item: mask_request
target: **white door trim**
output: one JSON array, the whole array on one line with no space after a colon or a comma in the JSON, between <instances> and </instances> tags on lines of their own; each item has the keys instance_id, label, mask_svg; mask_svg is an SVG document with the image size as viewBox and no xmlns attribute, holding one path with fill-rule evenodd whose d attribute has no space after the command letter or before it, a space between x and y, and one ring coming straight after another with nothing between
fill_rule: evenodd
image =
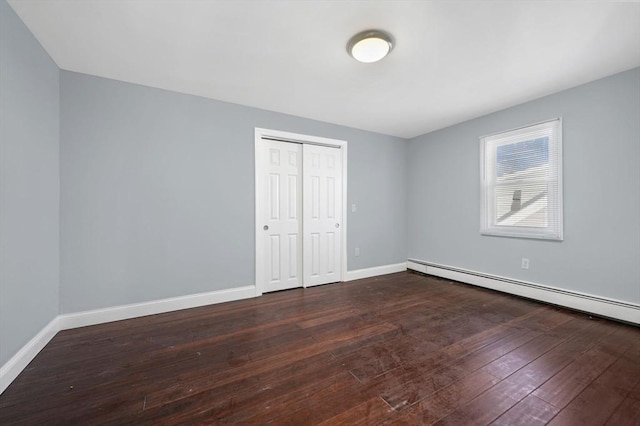
<instances>
[{"instance_id":1,"label":"white door trim","mask_svg":"<svg viewBox=\"0 0 640 426\"><path fill-rule=\"evenodd\" d=\"M255 282L256 296L260 296L264 292L265 262L264 254L261 248L264 247L264 233L262 228L264 225L260 219L266 214L266 203L263 198L264 194L259 191L260 185L259 180L265 170L265 156L263 138L273 139L287 142L328 146L340 148L342 156L342 182L343 186L342 191L343 203L341 224L342 228L340 281L345 281L347 274L347 159L347 141L274 130L259 128L255 128L255 225L254 229L255 235Z\"/></svg>"}]
</instances>

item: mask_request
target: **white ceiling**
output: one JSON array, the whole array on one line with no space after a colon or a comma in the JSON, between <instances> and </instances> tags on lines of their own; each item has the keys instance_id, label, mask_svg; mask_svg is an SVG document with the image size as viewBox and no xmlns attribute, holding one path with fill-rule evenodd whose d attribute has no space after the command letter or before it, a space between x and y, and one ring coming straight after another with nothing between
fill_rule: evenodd
<instances>
[{"instance_id":1,"label":"white ceiling","mask_svg":"<svg viewBox=\"0 0 640 426\"><path fill-rule=\"evenodd\" d=\"M14 9L57 64L63 69L232 102L406 138L413 137L640 65L640 4L636 2L530 1L307 1L125 0L8 0ZM360 64L347 55L345 47L349 38L360 30L380 28L392 33L397 43L390 56L375 64Z\"/></svg>"}]
</instances>

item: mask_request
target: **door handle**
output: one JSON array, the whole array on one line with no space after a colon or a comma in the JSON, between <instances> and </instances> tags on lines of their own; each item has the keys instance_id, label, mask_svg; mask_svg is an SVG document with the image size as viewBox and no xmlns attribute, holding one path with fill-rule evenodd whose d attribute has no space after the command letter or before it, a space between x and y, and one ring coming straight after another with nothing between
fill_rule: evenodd
<instances>
[{"instance_id":1,"label":"door handle","mask_svg":"<svg viewBox=\"0 0 640 426\"><path fill-rule=\"evenodd\" d=\"M340 226L339 222L338 224L337 222L335 225L335 228L339 228Z\"/></svg>"},{"instance_id":2,"label":"door handle","mask_svg":"<svg viewBox=\"0 0 640 426\"><path fill-rule=\"evenodd\" d=\"M264 225L263 228L265 231L269 229L269 226L268 225Z\"/></svg>"}]
</instances>

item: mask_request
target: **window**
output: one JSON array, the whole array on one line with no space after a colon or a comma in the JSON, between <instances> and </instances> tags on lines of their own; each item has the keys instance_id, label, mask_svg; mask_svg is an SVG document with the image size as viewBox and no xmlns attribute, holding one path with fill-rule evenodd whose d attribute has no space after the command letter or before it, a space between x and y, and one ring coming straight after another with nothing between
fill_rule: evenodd
<instances>
[{"instance_id":1,"label":"window","mask_svg":"<svg viewBox=\"0 0 640 426\"><path fill-rule=\"evenodd\" d=\"M562 189L562 127L561 118L481 138L481 234L503 236L563 240Z\"/></svg>"}]
</instances>

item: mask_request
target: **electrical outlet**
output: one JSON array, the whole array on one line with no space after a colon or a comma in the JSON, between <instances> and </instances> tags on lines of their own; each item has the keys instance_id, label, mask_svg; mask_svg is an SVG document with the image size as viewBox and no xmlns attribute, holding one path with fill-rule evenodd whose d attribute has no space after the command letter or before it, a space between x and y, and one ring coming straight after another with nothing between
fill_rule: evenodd
<instances>
[{"instance_id":1,"label":"electrical outlet","mask_svg":"<svg viewBox=\"0 0 640 426\"><path fill-rule=\"evenodd\" d=\"M355 255L356 257L360 256L360 251L359 247L356 247L355 250Z\"/></svg>"},{"instance_id":2,"label":"electrical outlet","mask_svg":"<svg viewBox=\"0 0 640 426\"><path fill-rule=\"evenodd\" d=\"M351 206L351 210L352 212L356 212L357 208L356 210L356 205L354 202Z\"/></svg>"},{"instance_id":3,"label":"electrical outlet","mask_svg":"<svg viewBox=\"0 0 640 426\"><path fill-rule=\"evenodd\" d=\"M528 258L522 258L521 261L521 268L526 270L530 268L529 267L530 263Z\"/></svg>"}]
</instances>

